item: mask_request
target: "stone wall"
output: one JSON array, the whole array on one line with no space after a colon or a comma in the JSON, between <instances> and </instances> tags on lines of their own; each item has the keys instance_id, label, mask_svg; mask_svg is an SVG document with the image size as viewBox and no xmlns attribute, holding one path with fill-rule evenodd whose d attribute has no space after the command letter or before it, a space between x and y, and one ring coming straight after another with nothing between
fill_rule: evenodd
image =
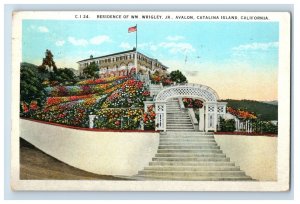
<instances>
[{"instance_id":1,"label":"stone wall","mask_svg":"<svg viewBox=\"0 0 300 204\"><path fill-rule=\"evenodd\" d=\"M90 172L103 175L116 175L129 176L137 174L139 170L142 170L151 160L157 151L159 142L159 133L147 133L125 132L100 132L83 130L79 130L51 125L20 119L20 137L21 137L49 155L59 160L77 168Z\"/></svg>"},{"instance_id":2,"label":"stone wall","mask_svg":"<svg viewBox=\"0 0 300 204\"><path fill-rule=\"evenodd\" d=\"M251 176L254 179L261 181L276 181L277 179L277 141L277 137L257 136L226 135L215 135L216 142L218 143L225 154L229 157L231 161L235 162L237 166L240 166L241 170L245 171L247 175Z\"/></svg>"}]
</instances>

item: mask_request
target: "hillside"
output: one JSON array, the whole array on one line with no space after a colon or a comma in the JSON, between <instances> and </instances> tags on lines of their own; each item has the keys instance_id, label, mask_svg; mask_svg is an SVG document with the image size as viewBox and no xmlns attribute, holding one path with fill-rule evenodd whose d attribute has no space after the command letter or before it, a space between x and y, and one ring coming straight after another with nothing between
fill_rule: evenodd
<instances>
[{"instance_id":1,"label":"hillside","mask_svg":"<svg viewBox=\"0 0 300 204\"><path fill-rule=\"evenodd\" d=\"M277 105L269 104L262 102L251 100L239 100L228 99L224 100L221 100L221 101L229 103L226 105L235 109L240 109L247 110L247 111L255 113L256 116L262 120L267 121L273 120L277 120L278 118L278 107Z\"/></svg>"},{"instance_id":2,"label":"hillside","mask_svg":"<svg viewBox=\"0 0 300 204\"><path fill-rule=\"evenodd\" d=\"M278 106L278 101L276 100L272 100L274 101L261 101L268 104L270 104Z\"/></svg>"}]
</instances>

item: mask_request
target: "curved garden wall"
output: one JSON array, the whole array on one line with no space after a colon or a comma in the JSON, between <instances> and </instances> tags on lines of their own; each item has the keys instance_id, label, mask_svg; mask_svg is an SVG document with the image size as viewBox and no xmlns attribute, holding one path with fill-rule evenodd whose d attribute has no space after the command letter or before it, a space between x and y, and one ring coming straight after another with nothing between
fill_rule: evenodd
<instances>
[{"instance_id":1,"label":"curved garden wall","mask_svg":"<svg viewBox=\"0 0 300 204\"><path fill-rule=\"evenodd\" d=\"M120 132L102 132L79 130L41 123L22 119L20 119L20 137L21 137L46 153L70 165L80 169L94 173L105 175L120 175L129 176L137 174L137 172L147 166L157 151L159 140L159 133Z\"/></svg>"},{"instance_id":2,"label":"curved garden wall","mask_svg":"<svg viewBox=\"0 0 300 204\"><path fill-rule=\"evenodd\" d=\"M218 144L226 155L230 158L231 161L235 162L237 166L240 166L241 170L245 171L247 175L251 176L254 179L261 181L277 181L277 137L260 136L222 135L215 135L215 139Z\"/></svg>"}]
</instances>

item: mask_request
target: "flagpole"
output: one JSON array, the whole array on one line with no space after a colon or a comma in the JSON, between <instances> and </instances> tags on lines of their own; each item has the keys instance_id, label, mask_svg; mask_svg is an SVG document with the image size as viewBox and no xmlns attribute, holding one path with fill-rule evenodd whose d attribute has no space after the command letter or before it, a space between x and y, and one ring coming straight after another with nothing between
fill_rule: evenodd
<instances>
[{"instance_id":1,"label":"flagpole","mask_svg":"<svg viewBox=\"0 0 300 204\"><path fill-rule=\"evenodd\" d=\"M136 76L137 78L138 69L137 56L137 34L138 30L137 27L137 23L136 25L136 49L135 62L136 72Z\"/></svg>"}]
</instances>

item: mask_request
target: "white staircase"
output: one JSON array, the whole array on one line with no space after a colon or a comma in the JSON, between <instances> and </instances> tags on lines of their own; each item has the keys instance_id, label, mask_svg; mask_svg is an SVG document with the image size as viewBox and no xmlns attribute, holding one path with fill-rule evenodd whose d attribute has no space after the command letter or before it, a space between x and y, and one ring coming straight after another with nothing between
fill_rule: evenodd
<instances>
[{"instance_id":1,"label":"white staircase","mask_svg":"<svg viewBox=\"0 0 300 204\"><path fill-rule=\"evenodd\" d=\"M220 181L225 180L227 181L252 180L252 178L248 176L235 165L222 151L216 142L212 133L192 132L169 132L166 134L161 134L159 146L157 153L147 167L146 167L131 179L142 180L187 180L210 181Z\"/></svg>"},{"instance_id":2,"label":"white staircase","mask_svg":"<svg viewBox=\"0 0 300 204\"><path fill-rule=\"evenodd\" d=\"M181 110L178 99L173 99L167 102L167 109L166 107L167 114L166 119L167 117L167 131L195 131L194 128L194 127L188 114L186 110Z\"/></svg>"}]
</instances>

